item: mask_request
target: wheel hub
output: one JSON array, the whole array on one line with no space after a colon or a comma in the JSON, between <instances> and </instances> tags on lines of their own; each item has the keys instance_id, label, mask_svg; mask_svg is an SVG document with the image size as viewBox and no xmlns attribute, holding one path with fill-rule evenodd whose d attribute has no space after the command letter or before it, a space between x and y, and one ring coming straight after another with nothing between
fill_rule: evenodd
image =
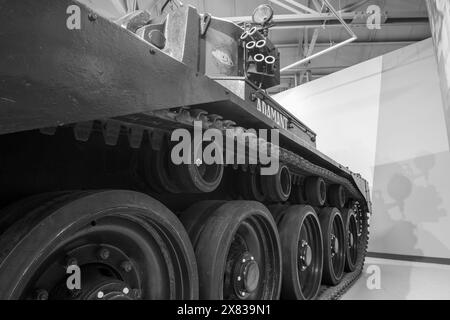
<instances>
[{"instance_id":1,"label":"wheel hub","mask_svg":"<svg viewBox=\"0 0 450 320\"><path fill-rule=\"evenodd\" d=\"M66 277L57 277L55 281L47 283L44 288L38 291L34 298L40 300L45 300L49 298L49 292L52 292L52 298L62 300L66 299L89 300L131 300L140 298L138 286L139 283L138 276L132 262L121 250L114 246L108 245L89 244L80 246L61 254L67 257L62 262L63 267L67 268L74 265L80 267L81 279L81 289L67 289ZM54 270L55 266L51 265L49 270ZM55 264L59 264L57 258Z\"/></svg>"},{"instance_id":2,"label":"wheel hub","mask_svg":"<svg viewBox=\"0 0 450 320\"><path fill-rule=\"evenodd\" d=\"M257 289L259 284L260 272L259 265L251 254L246 253L236 262L235 271L235 280L236 278L235 286L236 292L240 297L244 297L252 293Z\"/></svg>"},{"instance_id":3,"label":"wheel hub","mask_svg":"<svg viewBox=\"0 0 450 320\"><path fill-rule=\"evenodd\" d=\"M349 248L353 247L354 243L354 238L353 233L350 232L349 235L349 244L348 242Z\"/></svg>"},{"instance_id":4,"label":"wheel hub","mask_svg":"<svg viewBox=\"0 0 450 320\"><path fill-rule=\"evenodd\" d=\"M312 250L310 246L307 241L302 241L302 244L300 248L299 253L301 269L303 271L305 270L311 265L312 261Z\"/></svg>"},{"instance_id":5,"label":"wheel hub","mask_svg":"<svg viewBox=\"0 0 450 320\"><path fill-rule=\"evenodd\" d=\"M337 237L333 234L331 236L331 251L332 257L336 255L339 251L339 242Z\"/></svg>"},{"instance_id":6,"label":"wheel hub","mask_svg":"<svg viewBox=\"0 0 450 320\"><path fill-rule=\"evenodd\" d=\"M86 300L132 300L139 299L139 289L131 289L131 286L127 282L114 277L109 276L102 274L106 271L101 272L102 267L93 265L82 268L84 276L81 288L75 295L77 299Z\"/></svg>"},{"instance_id":7,"label":"wheel hub","mask_svg":"<svg viewBox=\"0 0 450 320\"><path fill-rule=\"evenodd\" d=\"M134 300L133 293L127 286L124 282L111 280L100 284L91 289L86 295L87 300Z\"/></svg>"}]
</instances>

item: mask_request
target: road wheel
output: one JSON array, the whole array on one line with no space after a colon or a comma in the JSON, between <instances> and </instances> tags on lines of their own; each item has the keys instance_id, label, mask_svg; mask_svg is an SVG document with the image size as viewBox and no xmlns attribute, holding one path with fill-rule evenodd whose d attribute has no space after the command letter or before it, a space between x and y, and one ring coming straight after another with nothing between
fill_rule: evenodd
<instances>
[{"instance_id":1,"label":"road wheel","mask_svg":"<svg viewBox=\"0 0 450 320\"><path fill-rule=\"evenodd\" d=\"M357 261L358 255L358 245L359 241L358 230L359 229L355 212L351 209L345 209L342 211L342 215L345 226L346 238L345 245L346 243L346 257L345 270L348 272L353 272L356 268Z\"/></svg>"},{"instance_id":2,"label":"road wheel","mask_svg":"<svg viewBox=\"0 0 450 320\"><path fill-rule=\"evenodd\" d=\"M185 228L191 240L192 245L195 247L202 232L206 222L209 218L214 212L217 208L226 203L225 201L208 200L210 201L201 201L196 203L190 207L179 216L180 220Z\"/></svg>"},{"instance_id":3,"label":"road wheel","mask_svg":"<svg viewBox=\"0 0 450 320\"><path fill-rule=\"evenodd\" d=\"M339 283L343 276L345 263L345 229L341 214L337 208L324 208L320 211L319 218L323 237L324 257L323 280L322 282L327 285L335 285Z\"/></svg>"},{"instance_id":4,"label":"road wheel","mask_svg":"<svg viewBox=\"0 0 450 320\"><path fill-rule=\"evenodd\" d=\"M0 242L1 251L0 256L0 299L44 299L110 300L125 299L198 299L198 278L194 253L187 234L178 219L165 207L157 201L145 195L129 191L101 191L99 192L77 192L51 198L43 197L41 203L34 202L33 208L25 201L2 214L17 214L21 217L3 233ZM70 274L66 273L68 268L79 267L82 288L69 290L67 283Z\"/></svg>"},{"instance_id":5,"label":"road wheel","mask_svg":"<svg viewBox=\"0 0 450 320\"><path fill-rule=\"evenodd\" d=\"M322 278L323 260L323 256L322 235L319 220L316 213L311 206L296 205L288 208L284 213L278 225L282 247L283 261L282 299L310 300L315 298L319 290Z\"/></svg>"},{"instance_id":6,"label":"road wheel","mask_svg":"<svg viewBox=\"0 0 450 320\"><path fill-rule=\"evenodd\" d=\"M203 226L192 229L190 233L199 267L200 299L251 300L270 300L279 298L281 282L281 253L278 234L274 220L266 208L261 203L246 201L233 201L220 204L213 204L203 212L197 211L203 218L196 220ZM182 223L186 219L181 216ZM189 213L196 210L188 209Z\"/></svg>"},{"instance_id":7,"label":"road wheel","mask_svg":"<svg viewBox=\"0 0 450 320\"><path fill-rule=\"evenodd\" d=\"M283 217L286 212L286 211L290 206L290 204L286 203L279 203L275 204L268 206L268 208L272 215L278 227L280 221Z\"/></svg>"}]
</instances>

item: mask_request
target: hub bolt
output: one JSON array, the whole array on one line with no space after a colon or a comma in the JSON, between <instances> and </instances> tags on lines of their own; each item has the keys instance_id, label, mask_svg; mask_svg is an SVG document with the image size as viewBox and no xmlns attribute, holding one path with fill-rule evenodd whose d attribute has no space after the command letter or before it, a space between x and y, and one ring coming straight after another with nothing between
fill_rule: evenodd
<instances>
[{"instance_id":1,"label":"hub bolt","mask_svg":"<svg viewBox=\"0 0 450 320\"><path fill-rule=\"evenodd\" d=\"M133 267L130 261L124 261L123 263L122 261L121 267L124 271L128 273L129 272L133 269Z\"/></svg>"},{"instance_id":2,"label":"hub bolt","mask_svg":"<svg viewBox=\"0 0 450 320\"><path fill-rule=\"evenodd\" d=\"M334 257L339 251L339 243L337 238L333 233L331 236L331 256Z\"/></svg>"},{"instance_id":3,"label":"hub bolt","mask_svg":"<svg viewBox=\"0 0 450 320\"><path fill-rule=\"evenodd\" d=\"M93 22L97 20L98 18L98 16L96 14L92 13L91 12L88 16L89 21Z\"/></svg>"},{"instance_id":4,"label":"hub bolt","mask_svg":"<svg viewBox=\"0 0 450 320\"><path fill-rule=\"evenodd\" d=\"M129 288L125 287L122 292L126 295L128 295L130 291Z\"/></svg>"},{"instance_id":5,"label":"hub bolt","mask_svg":"<svg viewBox=\"0 0 450 320\"><path fill-rule=\"evenodd\" d=\"M100 290L97 294L97 298L100 299L102 299L104 297L104 293L101 291Z\"/></svg>"},{"instance_id":6,"label":"hub bolt","mask_svg":"<svg viewBox=\"0 0 450 320\"><path fill-rule=\"evenodd\" d=\"M312 250L307 241L303 240L302 241L301 247L299 253L299 254L301 270L304 271L311 265L312 259Z\"/></svg>"},{"instance_id":7,"label":"hub bolt","mask_svg":"<svg viewBox=\"0 0 450 320\"><path fill-rule=\"evenodd\" d=\"M142 296L141 290L139 289L134 289L133 288L132 293L135 299L140 299Z\"/></svg>"},{"instance_id":8,"label":"hub bolt","mask_svg":"<svg viewBox=\"0 0 450 320\"><path fill-rule=\"evenodd\" d=\"M74 266L78 265L78 263L77 259L72 257L68 257L66 260L66 265L67 267Z\"/></svg>"},{"instance_id":9,"label":"hub bolt","mask_svg":"<svg viewBox=\"0 0 450 320\"><path fill-rule=\"evenodd\" d=\"M36 296L36 300L48 300L49 296L48 292L46 290L42 289L38 290L37 289Z\"/></svg>"},{"instance_id":10,"label":"hub bolt","mask_svg":"<svg viewBox=\"0 0 450 320\"><path fill-rule=\"evenodd\" d=\"M104 248L103 248L101 249L100 249L98 254L100 258L100 259L105 260L107 260L110 256L110 251L108 249Z\"/></svg>"}]
</instances>

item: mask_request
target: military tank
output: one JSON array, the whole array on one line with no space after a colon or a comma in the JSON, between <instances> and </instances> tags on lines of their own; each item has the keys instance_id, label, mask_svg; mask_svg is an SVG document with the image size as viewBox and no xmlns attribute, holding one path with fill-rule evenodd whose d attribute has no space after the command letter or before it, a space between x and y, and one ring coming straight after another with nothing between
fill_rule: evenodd
<instances>
[{"instance_id":1,"label":"military tank","mask_svg":"<svg viewBox=\"0 0 450 320\"><path fill-rule=\"evenodd\" d=\"M46 300L184 299L268 300L275 299L338 299L356 280L362 272L368 241L368 221L371 210L368 184L362 177L334 161L316 149L316 133L271 98L265 90L280 83L280 63L278 50L268 39L273 13L268 5L259 6L253 14L253 23L236 24L198 12L195 8L176 1L0 0L0 153L0 298ZM182 156L192 161L174 161L175 148L184 134L189 143ZM201 152L214 145L211 155L224 161L202 162ZM77 272L82 275L78 283L68 281Z\"/></svg>"}]
</instances>

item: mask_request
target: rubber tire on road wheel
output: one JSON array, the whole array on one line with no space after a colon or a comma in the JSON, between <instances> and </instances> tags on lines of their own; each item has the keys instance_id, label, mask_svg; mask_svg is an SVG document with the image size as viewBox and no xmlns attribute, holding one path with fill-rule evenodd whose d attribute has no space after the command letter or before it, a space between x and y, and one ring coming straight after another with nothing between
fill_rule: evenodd
<instances>
[{"instance_id":1,"label":"rubber tire on road wheel","mask_svg":"<svg viewBox=\"0 0 450 320\"><path fill-rule=\"evenodd\" d=\"M355 212L351 209L347 208L342 210L342 215L345 227L346 242L345 240L346 248L345 271L350 272L355 272L358 255L358 244L359 240L357 235L358 231L358 227L357 220L358 222ZM356 230L356 239L354 239L355 247L353 255L349 245L349 230L351 223L352 216L355 220Z\"/></svg>"},{"instance_id":2,"label":"rubber tire on road wheel","mask_svg":"<svg viewBox=\"0 0 450 320\"><path fill-rule=\"evenodd\" d=\"M226 203L226 201L216 200L199 201L193 205L179 215L180 220L188 234L192 244L194 248L195 247L207 221L212 215L217 208Z\"/></svg>"},{"instance_id":3,"label":"rubber tire on road wheel","mask_svg":"<svg viewBox=\"0 0 450 320\"><path fill-rule=\"evenodd\" d=\"M281 204L283 203L279 203L277 204L269 205L268 208L272 215L278 227L280 221L283 217L286 212L286 211L291 205L287 203Z\"/></svg>"},{"instance_id":4,"label":"rubber tire on road wheel","mask_svg":"<svg viewBox=\"0 0 450 320\"><path fill-rule=\"evenodd\" d=\"M322 283L333 286L338 284L341 280L344 274L345 258L344 241L345 243L345 228L341 214L337 208L323 208L319 214L319 219L322 231L324 254L324 259ZM333 223L335 219L339 229L341 229L342 233L338 239L339 242L338 265L335 269L332 264L331 241L331 234L333 227Z\"/></svg>"},{"instance_id":5,"label":"rubber tire on road wheel","mask_svg":"<svg viewBox=\"0 0 450 320\"><path fill-rule=\"evenodd\" d=\"M2 235L0 239L0 287L0 299L18 299L23 298L24 291L41 272L40 267L48 259L52 259L52 254L58 250L66 251L65 246L70 244L71 239L77 238L94 230L102 230L108 226L113 226L115 221L126 221L131 225L136 226L141 234L151 240L151 247L159 246L159 250L164 253L164 260L171 276L163 290L165 296L158 299L198 299L198 277L195 256L187 234L182 225L173 213L159 202L143 194L129 191L70 192L50 199L47 195L30 198L34 207L28 205L26 200L14 206L14 209L1 212L8 214L18 214L22 217L8 228ZM159 297L149 297L144 287L142 299ZM119 226L114 232L122 232L123 225ZM107 219L109 224L103 225L103 219ZM145 247L144 243L140 242L141 249ZM35 202L40 197L42 202ZM145 284L149 283L146 277Z\"/></svg>"},{"instance_id":6,"label":"rubber tire on road wheel","mask_svg":"<svg viewBox=\"0 0 450 320\"><path fill-rule=\"evenodd\" d=\"M308 204L312 206L316 206L320 207L324 205L326 200L326 185L324 180L320 177L308 177L305 181L305 191L306 197Z\"/></svg>"},{"instance_id":7,"label":"rubber tire on road wheel","mask_svg":"<svg viewBox=\"0 0 450 320\"><path fill-rule=\"evenodd\" d=\"M204 219L198 216L195 220L205 223L200 227L190 228L191 241L195 243L194 248L199 269L200 299L205 300L224 300L224 278L229 249L240 226L251 221L257 224L257 230L265 234L259 234L261 250L264 249L264 258L269 265L264 267L262 284L261 293L257 300L270 300L279 298L281 286L281 249L277 230L275 222L265 206L259 203L250 201L231 201L218 205L210 202L211 206L198 215L203 216L207 211L208 218ZM181 221L186 223L186 217L181 216ZM187 210L193 212L195 208ZM211 213L211 208L216 209Z\"/></svg>"},{"instance_id":8,"label":"rubber tire on road wheel","mask_svg":"<svg viewBox=\"0 0 450 320\"><path fill-rule=\"evenodd\" d=\"M288 200L291 193L292 184L290 172L287 166L281 165L277 173L273 175L262 176L262 184L263 192L266 196L266 199L273 202L284 202Z\"/></svg>"},{"instance_id":9,"label":"rubber tire on road wheel","mask_svg":"<svg viewBox=\"0 0 450 320\"><path fill-rule=\"evenodd\" d=\"M261 177L258 172L252 172L249 171L245 172L239 172L238 181L238 187L242 196L244 200L256 201L261 203L265 201L266 197L263 191Z\"/></svg>"},{"instance_id":10,"label":"rubber tire on road wheel","mask_svg":"<svg viewBox=\"0 0 450 320\"><path fill-rule=\"evenodd\" d=\"M173 165L177 176L176 178L185 193L210 193L214 191L218 188L222 181L224 170L224 165L219 163L215 163L208 165L204 163L203 156L204 149L203 142L201 148L197 143L196 147L192 141L191 159L194 163L186 164ZM197 161L201 161L198 166Z\"/></svg>"},{"instance_id":11,"label":"rubber tire on road wheel","mask_svg":"<svg viewBox=\"0 0 450 320\"><path fill-rule=\"evenodd\" d=\"M307 204L305 192L303 185L300 184L292 186L291 196L290 197L290 202L292 202L294 204Z\"/></svg>"},{"instance_id":12,"label":"rubber tire on road wheel","mask_svg":"<svg viewBox=\"0 0 450 320\"><path fill-rule=\"evenodd\" d=\"M323 265L323 253L322 234L319 220L316 213L312 207L303 205L298 205L287 208L278 224L282 249L283 258L282 299L309 300L314 299L318 293L321 284ZM314 244L312 242L312 250L314 265L312 272L313 277L311 277L307 280L310 286L309 288L302 288L299 266L299 247L301 230L305 223L308 218L307 222L312 228L310 236L317 238ZM304 291L309 289L309 293Z\"/></svg>"},{"instance_id":13,"label":"rubber tire on road wheel","mask_svg":"<svg viewBox=\"0 0 450 320\"><path fill-rule=\"evenodd\" d=\"M160 150L152 150L150 145L143 153L144 167L145 180L146 180L148 186L157 192L160 193L168 192L174 194L182 193L182 189L173 173L174 169L170 160L170 152L169 143L165 137L161 143Z\"/></svg>"},{"instance_id":14,"label":"rubber tire on road wheel","mask_svg":"<svg viewBox=\"0 0 450 320\"><path fill-rule=\"evenodd\" d=\"M345 190L342 185L336 184L332 184L329 188L327 192L328 199L328 203L333 207L337 207L339 209L345 208L344 207L346 203L346 197Z\"/></svg>"}]
</instances>

